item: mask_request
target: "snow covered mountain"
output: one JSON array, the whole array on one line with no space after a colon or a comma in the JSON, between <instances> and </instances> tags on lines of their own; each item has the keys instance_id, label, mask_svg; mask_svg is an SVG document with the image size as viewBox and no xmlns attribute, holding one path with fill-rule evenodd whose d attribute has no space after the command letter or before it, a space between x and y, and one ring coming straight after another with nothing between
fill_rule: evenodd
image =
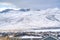
<instances>
[{"instance_id":1,"label":"snow covered mountain","mask_svg":"<svg viewBox=\"0 0 60 40\"><path fill-rule=\"evenodd\" d=\"M22 30L36 28L43 28L56 27L60 27L60 9L58 8L49 8L49 9L37 11L32 11L29 9L27 9L23 10L25 9L16 10L8 9L1 11L0 12L0 30L16 30L14 29L18 30Z\"/></svg>"},{"instance_id":2,"label":"snow covered mountain","mask_svg":"<svg viewBox=\"0 0 60 40\"><path fill-rule=\"evenodd\" d=\"M19 10L13 9L7 9L0 11L0 13L4 13L12 11L17 11L26 12L31 10L29 9L17 9Z\"/></svg>"}]
</instances>

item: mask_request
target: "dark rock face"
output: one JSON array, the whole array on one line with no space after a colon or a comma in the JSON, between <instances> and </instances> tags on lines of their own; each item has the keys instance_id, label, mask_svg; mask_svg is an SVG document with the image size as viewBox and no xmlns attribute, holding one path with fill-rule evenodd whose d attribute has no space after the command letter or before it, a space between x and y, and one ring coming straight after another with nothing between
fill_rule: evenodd
<instances>
[{"instance_id":1,"label":"dark rock face","mask_svg":"<svg viewBox=\"0 0 60 40\"><path fill-rule=\"evenodd\" d=\"M6 9L0 12L0 13L4 13L14 10L12 9Z\"/></svg>"},{"instance_id":2,"label":"dark rock face","mask_svg":"<svg viewBox=\"0 0 60 40\"><path fill-rule=\"evenodd\" d=\"M30 9L21 9L19 10L25 12L30 11Z\"/></svg>"}]
</instances>

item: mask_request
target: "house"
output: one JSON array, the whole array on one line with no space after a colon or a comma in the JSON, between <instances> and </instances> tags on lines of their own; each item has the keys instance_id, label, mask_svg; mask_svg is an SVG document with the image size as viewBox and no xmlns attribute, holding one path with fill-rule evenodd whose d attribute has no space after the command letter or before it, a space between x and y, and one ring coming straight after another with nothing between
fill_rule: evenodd
<instances>
[{"instance_id":1,"label":"house","mask_svg":"<svg viewBox=\"0 0 60 40\"><path fill-rule=\"evenodd\" d=\"M48 37L43 40L58 40L52 37Z\"/></svg>"}]
</instances>

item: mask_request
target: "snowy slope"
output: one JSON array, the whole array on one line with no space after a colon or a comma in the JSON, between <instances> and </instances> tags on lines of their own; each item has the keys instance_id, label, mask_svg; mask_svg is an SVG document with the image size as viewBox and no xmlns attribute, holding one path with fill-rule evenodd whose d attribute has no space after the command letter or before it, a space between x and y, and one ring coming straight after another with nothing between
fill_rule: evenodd
<instances>
[{"instance_id":1,"label":"snowy slope","mask_svg":"<svg viewBox=\"0 0 60 40\"><path fill-rule=\"evenodd\" d=\"M16 30L14 29L18 30L22 30L34 28L41 28L54 27L60 27L60 9L58 8L52 8L54 9L50 8L49 9L37 11L31 11L31 10L24 12L26 11L16 10L10 10L7 12L4 11L0 12L0 30Z\"/></svg>"}]
</instances>

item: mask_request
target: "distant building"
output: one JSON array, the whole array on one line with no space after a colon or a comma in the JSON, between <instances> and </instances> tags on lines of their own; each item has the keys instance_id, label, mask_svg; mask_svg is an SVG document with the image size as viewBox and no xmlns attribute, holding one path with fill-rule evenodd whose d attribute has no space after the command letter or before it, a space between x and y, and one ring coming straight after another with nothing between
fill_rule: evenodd
<instances>
[{"instance_id":1,"label":"distant building","mask_svg":"<svg viewBox=\"0 0 60 40\"><path fill-rule=\"evenodd\" d=\"M57 39L52 37L48 37L43 40L57 40Z\"/></svg>"}]
</instances>

